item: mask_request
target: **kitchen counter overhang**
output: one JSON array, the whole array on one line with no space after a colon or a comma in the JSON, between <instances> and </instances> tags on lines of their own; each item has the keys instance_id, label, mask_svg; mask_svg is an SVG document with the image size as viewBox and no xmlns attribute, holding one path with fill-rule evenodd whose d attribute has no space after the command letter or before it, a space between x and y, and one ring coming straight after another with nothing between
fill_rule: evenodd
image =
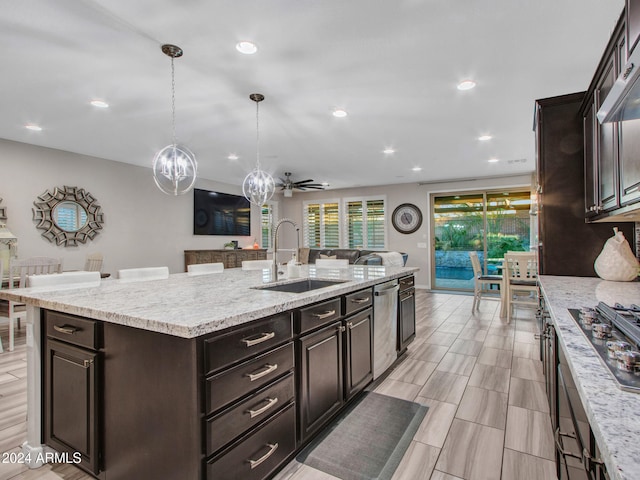
<instances>
[{"instance_id":1,"label":"kitchen counter overhang","mask_svg":"<svg viewBox=\"0 0 640 480\"><path fill-rule=\"evenodd\" d=\"M411 267L368 266L351 266L347 269L317 268L313 265L303 265L301 269L301 278L272 282L270 270L246 271L239 269L228 269L220 273L192 276L185 273L170 275L168 279L144 281L105 280L99 287L84 287L79 285L66 287L30 288L0 291L0 299L16 301L36 307L49 309L103 321L186 338L192 338L300 307L416 272L419 268ZM300 293L295 293L266 290L260 287L291 282L302 278L321 279L341 282L330 286Z\"/></svg>"},{"instance_id":2,"label":"kitchen counter overhang","mask_svg":"<svg viewBox=\"0 0 640 480\"><path fill-rule=\"evenodd\" d=\"M582 307L593 307L600 301L613 305L616 301L627 305L640 302L640 282L614 282L593 278L550 276L542 275L539 280L561 347L565 352L568 364L610 477L619 480L630 480L640 478L640 394L621 390L570 314L569 309L578 309Z\"/></svg>"}]
</instances>

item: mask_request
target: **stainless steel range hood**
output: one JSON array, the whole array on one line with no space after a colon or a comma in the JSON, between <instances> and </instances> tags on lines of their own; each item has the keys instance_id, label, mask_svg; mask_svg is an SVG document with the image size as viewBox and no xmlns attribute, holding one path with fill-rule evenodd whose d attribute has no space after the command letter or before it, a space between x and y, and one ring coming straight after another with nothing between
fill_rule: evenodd
<instances>
[{"instance_id":1,"label":"stainless steel range hood","mask_svg":"<svg viewBox=\"0 0 640 480\"><path fill-rule=\"evenodd\" d=\"M597 113L597 117L600 123L604 123L636 119L640 118L640 47L638 47L632 53L627 63L618 77Z\"/></svg>"}]
</instances>

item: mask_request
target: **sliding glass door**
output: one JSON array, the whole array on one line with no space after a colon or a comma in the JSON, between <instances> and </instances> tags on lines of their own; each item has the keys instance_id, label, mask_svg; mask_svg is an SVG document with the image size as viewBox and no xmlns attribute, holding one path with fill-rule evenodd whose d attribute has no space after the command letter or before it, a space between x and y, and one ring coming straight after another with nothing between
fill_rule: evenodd
<instances>
[{"instance_id":1,"label":"sliding glass door","mask_svg":"<svg viewBox=\"0 0 640 480\"><path fill-rule=\"evenodd\" d=\"M460 290L464 291L473 290L473 271L469 256L469 251L476 251L483 266L483 272L491 274L500 273L502 259L506 251L528 251L530 246L531 219L530 214L530 191L498 191L464 192L448 194L432 194L431 200L432 210L432 266L431 285L433 289Z\"/></svg>"}]
</instances>

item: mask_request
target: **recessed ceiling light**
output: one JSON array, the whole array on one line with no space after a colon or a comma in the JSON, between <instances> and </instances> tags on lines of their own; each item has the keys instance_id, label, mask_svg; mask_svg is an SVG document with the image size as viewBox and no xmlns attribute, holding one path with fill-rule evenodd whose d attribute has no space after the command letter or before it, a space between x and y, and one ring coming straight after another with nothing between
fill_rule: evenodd
<instances>
[{"instance_id":1,"label":"recessed ceiling light","mask_svg":"<svg viewBox=\"0 0 640 480\"><path fill-rule=\"evenodd\" d=\"M414 167L411 169L415 172L418 172L422 170L422 168L420 167Z\"/></svg>"},{"instance_id":2,"label":"recessed ceiling light","mask_svg":"<svg viewBox=\"0 0 640 480\"><path fill-rule=\"evenodd\" d=\"M233 153L232 153L230 154L229 154L227 158L230 160L238 160L239 156Z\"/></svg>"},{"instance_id":3,"label":"recessed ceiling light","mask_svg":"<svg viewBox=\"0 0 640 480\"><path fill-rule=\"evenodd\" d=\"M320 184L324 187L328 187L330 184L327 182L323 182Z\"/></svg>"},{"instance_id":4,"label":"recessed ceiling light","mask_svg":"<svg viewBox=\"0 0 640 480\"><path fill-rule=\"evenodd\" d=\"M333 114L334 117L343 118L347 116L348 114L348 112L342 109L335 109L332 114Z\"/></svg>"},{"instance_id":5,"label":"recessed ceiling light","mask_svg":"<svg viewBox=\"0 0 640 480\"><path fill-rule=\"evenodd\" d=\"M391 154L395 153L395 149L391 147L386 147L383 151L384 154Z\"/></svg>"},{"instance_id":6,"label":"recessed ceiling light","mask_svg":"<svg viewBox=\"0 0 640 480\"><path fill-rule=\"evenodd\" d=\"M42 131L42 127L39 126L35 124L27 124L26 123L25 128L32 131Z\"/></svg>"},{"instance_id":7,"label":"recessed ceiling light","mask_svg":"<svg viewBox=\"0 0 640 480\"><path fill-rule=\"evenodd\" d=\"M241 41L236 44L236 49L241 53L248 55L255 54L257 51L257 47L254 43L247 41Z\"/></svg>"},{"instance_id":8,"label":"recessed ceiling light","mask_svg":"<svg viewBox=\"0 0 640 480\"><path fill-rule=\"evenodd\" d=\"M493 138L492 135L482 135L477 138L480 141L487 141L492 139Z\"/></svg>"},{"instance_id":9,"label":"recessed ceiling light","mask_svg":"<svg viewBox=\"0 0 640 480\"><path fill-rule=\"evenodd\" d=\"M99 108L108 108L109 106L110 105L106 102L102 100L95 99L90 102L92 106Z\"/></svg>"},{"instance_id":10,"label":"recessed ceiling light","mask_svg":"<svg viewBox=\"0 0 640 480\"><path fill-rule=\"evenodd\" d=\"M464 80L457 85L457 89L460 90L469 90L475 87L476 83L472 80Z\"/></svg>"},{"instance_id":11,"label":"recessed ceiling light","mask_svg":"<svg viewBox=\"0 0 640 480\"><path fill-rule=\"evenodd\" d=\"M500 160L496 158L492 158L487 161L490 163L496 163Z\"/></svg>"}]
</instances>

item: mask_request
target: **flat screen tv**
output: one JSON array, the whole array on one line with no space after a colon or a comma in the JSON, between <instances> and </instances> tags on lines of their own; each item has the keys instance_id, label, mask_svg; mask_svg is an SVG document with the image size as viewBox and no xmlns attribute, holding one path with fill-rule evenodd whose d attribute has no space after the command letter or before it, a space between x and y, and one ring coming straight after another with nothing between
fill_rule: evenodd
<instances>
[{"instance_id":1,"label":"flat screen tv","mask_svg":"<svg viewBox=\"0 0 640 480\"><path fill-rule=\"evenodd\" d=\"M194 235L211 235L250 236L250 203L245 197L236 195L198 189L194 189Z\"/></svg>"}]
</instances>

